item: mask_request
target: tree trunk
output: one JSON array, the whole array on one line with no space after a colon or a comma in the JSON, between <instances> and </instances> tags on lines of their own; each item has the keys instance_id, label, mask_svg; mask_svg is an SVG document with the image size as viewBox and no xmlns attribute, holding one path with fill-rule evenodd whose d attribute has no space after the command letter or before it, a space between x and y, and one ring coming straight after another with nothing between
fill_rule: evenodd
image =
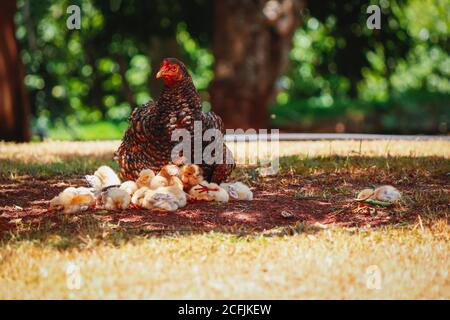
<instances>
[{"instance_id":1,"label":"tree trunk","mask_svg":"<svg viewBox=\"0 0 450 320\"><path fill-rule=\"evenodd\" d=\"M303 0L253 0L249 1L227 0L215 0L215 25L213 50L215 58L215 77L210 90L213 109L221 116L227 128L267 128L269 124L268 109L276 94L276 83L288 65L292 37L300 22Z\"/></svg>"},{"instance_id":2,"label":"tree trunk","mask_svg":"<svg viewBox=\"0 0 450 320\"><path fill-rule=\"evenodd\" d=\"M20 57L18 45L15 36L14 16L16 11L16 0L2 0L0 3L0 119L1 123L0 128L0 140L23 142L29 140L31 135L30 128L30 110L28 96L24 84L24 69Z\"/></svg>"}]
</instances>

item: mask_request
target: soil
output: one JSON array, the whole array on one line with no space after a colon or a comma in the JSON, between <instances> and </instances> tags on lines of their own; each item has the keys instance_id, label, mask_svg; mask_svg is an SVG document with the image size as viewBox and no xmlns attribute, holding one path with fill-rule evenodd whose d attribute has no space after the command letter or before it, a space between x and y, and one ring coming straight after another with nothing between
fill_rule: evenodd
<instances>
[{"instance_id":1,"label":"soil","mask_svg":"<svg viewBox=\"0 0 450 320\"><path fill-rule=\"evenodd\" d=\"M301 223L335 224L348 227L363 226L371 227L415 220L421 208L411 207L406 209L404 204L393 205L387 208L367 205L353 201L355 194L368 185L366 181L346 179L345 186L340 189L335 189L342 177L331 177L327 175L319 176L309 179L294 179L290 176L266 179L253 185L254 201L232 201L223 204L207 202L191 202L185 207L174 212L137 209L111 212L95 209L77 214L79 216L93 214L101 219L115 224L120 223L121 228L150 230L155 229L185 229L202 231L217 230L234 232L238 230L261 231L283 226L291 226ZM88 186L82 178L67 178L37 179L30 178L21 180L0 180L0 236L16 227L19 218L22 224L39 225L48 221L62 221L56 218L62 214L48 209L50 199L69 186ZM440 188L440 183L444 186L446 181L432 181L435 187ZM291 213L291 217L282 217L283 210ZM328 190L325 196L317 196L323 190Z\"/></svg>"}]
</instances>

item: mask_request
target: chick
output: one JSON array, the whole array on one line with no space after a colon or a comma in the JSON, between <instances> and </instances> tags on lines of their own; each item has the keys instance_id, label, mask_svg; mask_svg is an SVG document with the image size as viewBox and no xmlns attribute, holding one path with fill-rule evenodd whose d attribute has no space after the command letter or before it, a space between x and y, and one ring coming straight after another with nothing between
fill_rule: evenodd
<instances>
[{"instance_id":1,"label":"chick","mask_svg":"<svg viewBox=\"0 0 450 320\"><path fill-rule=\"evenodd\" d=\"M204 201L212 201L212 199L208 193L209 190L207 182L203 181L203 182L199 184L192 187L188 192L189 198L193 200Z\"/></svg>"},{"instance_id":2,"label":"chick","mask_svg":"<svg viewBox=\"0 0 450 320\"><path fill-rule=\"evenodd\" d=\"M221 202L228 202L229 196L226 190L218 185L214 183L208 183L204 181L200 184L195 186L190 189L189 194L190 198L194 200L214 201Z\"/></svg>"},{"instance_id":3,"label":"chick","mask_svg":"<svg viewBox=\"0 0 450 320\"><path fill-rule=\"evenodd\" d=\"M208 193L212 198L213 201L220 202L228 202L229 200L229 195L227 191L225 189L214 183L210 183L208 186L210 190Z\"/></svg>"},{"instance_id":4,"label":"chick","mask_svg":"<svg viewBox=\"0 0 450 320\"><path fill-rule=\"evenodd\" d=\"M226 190L232 198L239 200L253 200L253 193L248 186L244 184L241 182L235 182L233 183L223 183L219 186Z\"/></svg>"},{"instance_id":5,"label":"chick","mask_svg":"<svg viewBox=\"0 0 450 320\"><path fill-rule=\"evenodd\" d=\"M95 206L96 200L94 195L90 189L82 187L78 188L70 187L64 190L57 196L53 198L50 202L50 209L63 210L64 213L69 214L85 211L90 208Z\"/></svg>"},{"instance_id":6,"label":"chick","mask_svg":"<svg viewBox=\"0 0 450 320\"><path fill-rule=\"evenodd\" d=\"M120 185L121 181L117 175L114 171L114 170L107 166L102 166L96 170L94 174L95 175L86 175L85 177L88 182L94 189L99 190L103 189L103 188L115 185Z\"/></svg>"},{"instance_id":7,"label":"chick","mask_svg":"<svg viewBox=\"0 0 450 320\"><path fill-rule=\"evenodd\" d=\"M131 197L127 191L122 189L118 187L112 187L102 191L100 198L100 207L101 207L107 210L124 210L130 207Z\"/></svg>"},{"instance_id":8,"label":"chick","mask_svg":"<svg viewBox=\"0 0 450 320\"><path fill-rule=\"evenodd\" d=\"M200 184L204 180L201 169L198 165L192 164L187 164L180 168L180 178L183 184L184 190L189 191L192 187Z\"/></svg>"},{"instance_id":9,"label":"chick","mask_svg":"<svg viewBox=\"0 0 450 320\"><path fill-rule=\"evenodd\" d=\"M160 192L160 189L154 190L149 190L145 191L145 195L141 203L141 207L148 209L161 209L167 211L174 211L178 208L177 199L173 194L169 193Z\"/></svg>"},{"instance_id":10,"label":"chick","mask_svg":"<svg viewBox=\"0 0 450 320\"><path fill-rule=\"evenodd\" d=\"M386 202L393 203L397 201L401 198L401 193L394 187L389 185L385 185L377 188L373 191L373 195L372 197L377 200Z\"/></svg>"},{"instance_id":11,"label":"chick","mask_svg":"<svg viewBox=\"0 0 450 320\"><path fill-rule=\"evenodd\" d=\"M150 190L148 187L142 187L135 191L131 199L131 203L135 206L138 207L142 207L142 202L145 196L145 193Z\"/></svg>"},{"instance_id":12,"label":"chick","mask_svg":"<svg viewBox=\"0 0 450 320\"><path fill-rule=\"evenodd\" d=\"M152 189L156 189L160 187L170 186L171 185L175 185L182 189L183 189L183 184L179 178L178 179L179 169L176 165L169 164L161 168L160 172L151 180L150 187Z\"/></svg>"},{"instance_id":13,"label":"chick","mask_svg":"<svg viewBox=\"0 0 450 320\"><path fill-rule=\"evenodd\" d=\"M155 204L155 209L159 209L167 211L172 211L172 212L177 210L178 208L178 207L175 202L171 201L157 201Z\"/></svg>"},{"instance_id":14,"label":"chick","mask_svg":"<svg viewBox=\"0 0 450 320\"><path fill-rule=\"evenodd\" d=\"M155 175L154 171L150 169L143 169L139 174L139 176L136 182L137 186L140 188L145 186L146 187L150 187L151 182Z\"/></svg>"},{"instance_id":15,"label":"chick","mask_svg":"<svg viewBox=\"0 0 450 320\"><path fill-rule=\"evenodd\" d=\"M131 196L138 190L138 186L136 182L132 181L125 181L120 185L120 189L124 190Z\"/></svg>"},{"instance_id":16,"label":"chick","mask_svg":"<svg viewBox=\"0 0 450 320\"><path fill-rule=\"evenodd\" d=\"M176 185L171 185L173 186L161 187L155 190L157 192L161 194L166 194L174 197L175 200L179 208L180 207L184 207L187 203L187 197L185 192Z\"/></svg>"},{"instance_id":17,"label":"chick","mask_svg":"<svg viewBox=\"0 0 450 320\"><path fill-rule=\"evenodd\" d=\"M364 200L368 199L372 197L374 193L374 190L372 189L364 189L358 193L357 198L359 200Z\"/></svg>"}]
</instances>

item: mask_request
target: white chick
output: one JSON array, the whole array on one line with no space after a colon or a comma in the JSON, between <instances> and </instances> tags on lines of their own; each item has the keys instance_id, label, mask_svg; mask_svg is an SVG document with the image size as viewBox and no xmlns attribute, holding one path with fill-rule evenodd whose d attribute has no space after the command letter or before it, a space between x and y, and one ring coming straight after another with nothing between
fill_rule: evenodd
<instances>
[{"instance_id":1,"label":"white chick","mask_svg":"<svg viewBox=\"0 0 450 320\"><path fill-rule=\"evenodd\" d=\"M161 187L155 190L157 193L171 195L169 196L173 196L179 208L180 207L184 207L187 203L187 197L185 192L176 185L172 185L174 186Z\"/></svg>"},{"instance_id":2,"label":"white chick","mask_svg":"<svg viewBox=\"0 0 450 320\"><path fill-rule=\"evenodd\" d=\"M130 194L126 191L118 187L112 187L107 189L101 193L101 207L107 210L124 210L129 208L131 200Z\"/></svg>"},{"instance_id":3,"label":"white chick","mask_svg":"<svg viewBox=\"0 0 450 320\"><path fill-rule=\"evenodd\" d=\"M148 187L142 187L135 191L131 199L131 203L135 206L140 207L142 207L142 202L145 196L145 193L150 190Z\"/></svg>"},{"instance_id":4,"label":"white chick","mask_svg":"<svg viewBox=\"0 0 450 320\"><path fill-rule=\"evenodd\" d=\"M90 208L95 206L96 200L94 195L90 189L81 187L79 188L69 187L64 190L57 196L53 198L50 202L50 209L63 210L64 213L69 214L85 211Z\"/></svg>"},{"instance_id":5,"label":"white chick","mask_svg":"<svg viewBox=\"0 0 450 320\"><path fill-rule=\"evenodd\" d=\"M173 194L169 193L160 192L160 188L156 190L147 190L141 204L143 208L150 209L161 209L167 211L175 211L178 207L177 200Z\"/></svg>"},{"instance_id":6,"label":"white chick","mask_svg":"<svg viewBox=\"0 0 450 320\"><path fill-rule=\"evenodd\" d=\"M107 166L102 166L96 170L94 174L95 175L86 175L85 177L88 182L94 189L99 190L103 189L103 188L115 185L120 185L121 181L117 175L114 171L114 170Z\"/></svg>"},{"instance_id":7,"label":"white chick","mask_svg":"<svg viewBox=\"0 0 450 320\"><path fill-rule=\"evenodd\" d=\"M120 189L124 190L131 196L138 190L138 186L136 182L132 181L125 181L120 185Z\"/></svg>"},{"instance_id":8,"label":"white chick","mask_svg":"<svg viewBox=\"0 0 450 320\"><path fill-rule=\"evenodd\" d=\"M150 187L152 189L156 189L160 187L163 187L172 185L176 185L182 189L183 189L183 184L179 178L177 176L179 173L179 168L175 165L167 165L163 167L162 167L159 173L151 180Z\"/></svg>"},{"instance_id":9,"label":"white chick","mask_svg":"<svg viewBox=\"0 0 450 320\"><path fill-rule=\"evenodd\" d=\"M146 187L150 187L151 182L155 175L154 171L150 169L143 169L139 174L139 176L136 182L137 186L140 188L145 186Z\"/></svg>"},{"instance_id":10,"label":"white chick","mask_svg":"<svg viewBox=\"0 0 450 320\"><path fill-rule=\"evenodd\" d=\"M384 185L386 186L381 186L377 188L374 190L372 198L376 199L377 200L386 202L393 203L397 201L401 198L401 194L395 187L388 185Z\"/></svg>"},{"instance_id":11,"label":"white chick","mask_svg":"<svg viewBox=\"0 0 450 320\"><path fill-rule=\"evenodd\" d=\"M229 202L229 196L226 190L218 185L214 183L208 183L204 181L198 185L191 188L189 192L190 198L194 200L214 201L221 202Z\"/></svg>"},{"instance_id":12,"label":"white chick","mask_svg":"<svg viewBox=\"0 0 450 320\"><path fill-rule=\"evenodd\" d=\"M220 202L228 202L229 200L229 195L227 191L225 189L214 183L210 183L208 186L209 189L208 194L212 197L213 201Z\"/></svg>"},{"instance_id":13,"label":"white chick","mask_svg":"<svg viewBox=\"0 0 450 320\"><path fill-rule=\"evenodd\" d=\"M199 184L194 186L189 190L188 194L190 198L190 199L194 200L203 201L212 201L212 199L208 193L208 183L204 181L203 182Z\"/></svg>"},{"instance_id":14,"label":"white chick","mask_svg":"<svg viewBox=\"0 0 450 320\"><path fill-rule=\"evenodd\" d=\"M233 183L223 183L219 186L226 190L232 198L239 200L253 200L253 193L248 186L244 184L241 182L235 182Z\"/></svg>"}]
</instances>

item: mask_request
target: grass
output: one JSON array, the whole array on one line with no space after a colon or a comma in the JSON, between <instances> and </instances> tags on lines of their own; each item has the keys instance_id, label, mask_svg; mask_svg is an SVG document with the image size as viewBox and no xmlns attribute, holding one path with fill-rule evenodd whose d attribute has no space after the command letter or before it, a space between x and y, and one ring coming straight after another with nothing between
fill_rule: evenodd
<instances>
[{"instance_id":1,"label":"grass","mask_svg":"<svg viewBox=\"0 0 450 320\"><path fill-rule=\"evenodd\" d=\"M0 249L1 264L0 273L0 299L49 299L142 298L207 299L213 298L272 299L370 299L374 298L395 299L424 299L449 298L450 286L448 264L450 256L449 232L447 223L440 222L431 229L419 230L410 228L394 229L384 228L377 230L326 230L317 232L307 231L284 236L265 235L240 237L218 233L182 235L177 234L161 237L138 237L116 246L106 242L91 242L88 237L81 248L68 250L61 250L45 243L19 242L6 245ZM80 287L72 285L73 277L79 275ZM376 277L378 271L380 276L380 282L373 285L371 278ZM71 264L77 266L79 270L70 269Z\"/></svg>"},{"instance_id":2,"label":"grass","mask_svg":"<svg viewBox=\"0 0 450 320\"><path fill-rule=\"evenodd\" d=\"M289 143L282 146L281 171L274 181L258 177L254 169L242 167L235 171L236 177L253 185L275 184L298 202L316 198L322 201L333 201L336 195L352 198L356 189L369 184L391 183L402 188L405 198L399 213L407 215L409 211L417 214L417 218L375 228L313 225L302 223L255 232L232 228L203 232L188 228L159 229L130 228L102 218L102 210L90 215L59 215L36 226L18 218L10 221L16 226L0 241L0 299L182 298L351 299L450 299L450 233L448 221L449 188L437 183L450 172L450 146L448 142L367 142L337 141ZM79 177L93 170L101 164L112 164L111 159L118 141L105 142L50 142L19 145L0 143L0 178L10 184L37 178L52 181L67 177Z\"/></svg>"},{"instance_id":3,"label":"grass","mask_svg":"<svg viewBox=\"0 0 450 320\"><path fill-rule=\"evenodd\" d=\"M83 141L96 140L104 140L121 139L128 125L127 121L118 122L99 121L92 123L80 123L74 126L60 124L51 128L48 133L50 138L54 140L79 140Z\"/></svg>"}]
</instances>

